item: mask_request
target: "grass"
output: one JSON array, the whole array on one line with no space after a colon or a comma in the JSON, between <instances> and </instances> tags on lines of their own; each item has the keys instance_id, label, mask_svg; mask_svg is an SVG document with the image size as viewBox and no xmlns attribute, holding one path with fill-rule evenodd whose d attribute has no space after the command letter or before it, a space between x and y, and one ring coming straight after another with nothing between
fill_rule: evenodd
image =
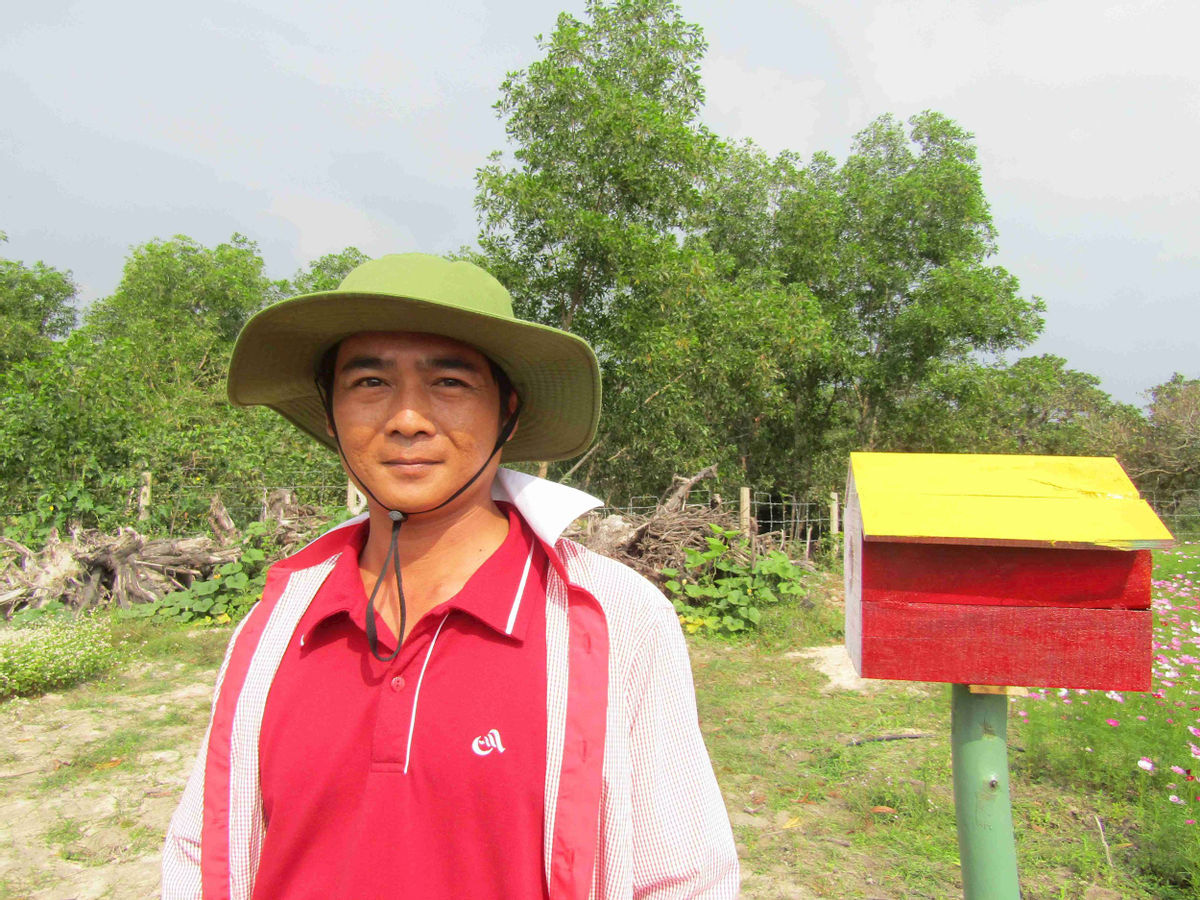
<instances>
[{"instance_id":1,"label":"grass","mask_svg":"<svg viewBox=\"0 0 1200 900\"><path fill-rule=\"evenodd\" d=\"M758 632L734 638L689 636L701 722L739 843L747 897L791 896L799 890L827 898L948 897L961 895L950 765L949 688L941 684L878 682L861 691L825 691L826 679L809 661L789 654L800 648L841 643L842 622L837 575L808 575L806 594L766 609ZM1011 704L1009 740L1014 822L1023 895L1026 899L1114 897L1141 899L1196 897L1194 869L1200 850L1193 799L1182 803L1190 757L1188 724L1197 724L1195 668L1184 658L1198 656L1195 603L1200 543L1157 556L1155 597L1160 652L1155 683L1161 695L1048 694ZM146 818L140 761L161 748L192 754L207 721L207 698L198 687L211 681L231 631L128 620L111 623L111 644L125 653L123 664L47 703L107 723L104 736L64 752L60 767L29 778L26 793L44 803L89 792L128 791L115 810L96 820L65 808L46 818L41 845L52 863L120 868L121 856L154 853L166 821ZM26 896L42 884L40 868L5 873L0 896ZM158 791L179 789L175 775L159 774ZM40 700L9 701L31 711Z\"/></svg>"},{"instance_id":2,"label":"grass","mask_svg":"<svg viewBox=\"0 0 1200 900\"><path fill-rule=\"evenodd\" d=\"M872 691L820 693L824 678L786 651L840 640L841 608L825 599L806 609L800 604L773 608L759 635L738 641L692 638L701 723L734 823L749 887L774 882L802 885L820 897L947 897L961 893L950 763L949 688L945 685L877 683ZM1183 800L1188 769L1200 768L1191 758L1198 693L1188 659L1197 656L1196 586L1200 581L1200 543L1159 555L1155 577L1158 694L1126 694L1119 700L1094 692L1064 705L1056 693L1014 704L1009 736L1014 828L1024 898L1083 898L1089 891L1136 899L1197 897L1200 832L1188 822L1197 818L1196 800ZM852 744L853 740L915 732L929 737ZM1154 761L1154 773L1137 764L1144 756ZM817 584L812 597L830 594Z\"/></svg>"}]
</instances>

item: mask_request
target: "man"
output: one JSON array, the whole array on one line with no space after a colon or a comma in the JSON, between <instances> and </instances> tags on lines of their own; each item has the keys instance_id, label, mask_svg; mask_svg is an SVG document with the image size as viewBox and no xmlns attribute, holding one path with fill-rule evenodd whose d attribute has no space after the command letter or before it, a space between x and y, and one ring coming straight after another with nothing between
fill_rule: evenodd
<instances>
[{"instance_id":1,"label":"man","mask_svg":"<svg viewBox=\"0 0 1200 900\"><path fill-rule=\"evenodd\" d=\"M498 467L500 460L555 460L580 454L593 439L601 402L598 365L589 346L573 335L513 318L509 293L478 266L418 254L382 257L351 272L337 290L293 298L258 313L240 334L229 372L229 398L240 405L266 404L338 452L348 474L368 499L368 512L271 568L262 600L238 627L218 677L212 722L164 845L163 898L498 897L734 897L739 868L728 821L699 732L686 650L672 607L653 586L628 569L560 537L564 527L599 501L575 490Z\"/></svg>"}]
</instances>

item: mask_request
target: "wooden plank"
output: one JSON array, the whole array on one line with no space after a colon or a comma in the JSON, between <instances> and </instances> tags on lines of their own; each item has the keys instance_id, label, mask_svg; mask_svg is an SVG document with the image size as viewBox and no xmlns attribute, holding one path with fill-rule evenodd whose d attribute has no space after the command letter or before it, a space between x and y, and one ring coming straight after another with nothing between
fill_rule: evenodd
<instances>
[{"instance_id":1,"label":"wooden plank","mask_svg":"<svg viewBox=\"0 0 1200 900\"><path fill-rule=\"evenodd\" d=\"M958 497L987 496L1066 499L1084 497L1104 499L1139 499L1137 489L1114 458L1002 454L958 454L854 452L851 459L860 491L866 496L895 492L905 493L915 489L924 493Z\"/></svg>"},{"instance_id":2,"label":"wooden plank","mask_svg":"<svg viewBox=\"0 0 1200 900\"><path fill-rule=\"evenodd\" d=\"M862 603L861 676L874 678L958 683L1146 691L1151 688L1151 611L988 606L895 602Z\"/></svg>"},{"instance_id":3,"label":"wooden plank","mask_svg":"<svg viewBox=\"0 0 1200 900\"><path fill-rule=\"evenodd\" d=\"M1174 540L1113 458L954 454L853 453L850 464L859 490L865 540L940 542L1026 546L1103 547L1128 550L1170 547Z\"/></svg>"},{"instance_id":4,"label":"wooden plank","mask_svg":"<svg viewBox=\"0 0 1200 900\"><path fill-rule=\"evenodd\" d=\"M1071 546L1122 549L1152 549L1172 546L1173 538L1147 503L1139 499L1108 499L1086 498L1064 499L986 496L958 497L933 494L893 492L881 495L860 496L865 540L909 540L1028 546Z\"/></svg>"},{"instance_id":5,"label":"wooden plank","mask_svg":"<svg viewBox=\"0 0 1200 900\"><path fill-rule=\"evenodd\" d=\"M1151 552L1086 549L1065 550L1037 548L867 542L861 548L861 601L865 603L887 601L1018 606L1062 606L1091 608L1150 609Z\"/></svg>"},{"instance_id":6,"label":"wooden plank","mask_svg":"<svg viewBox=\"0 0 1200 900\"><path fill-rule=\"evenodd\" d=\"M843 519L844 534L843 553L844 575L845 645L855 667L860 673L862 668L861 651L862 622L861 617L862 583L862 552L863 546L861 516L858 496L852 468L847 477L846 502Z\"/></svg>"}]
</instances>

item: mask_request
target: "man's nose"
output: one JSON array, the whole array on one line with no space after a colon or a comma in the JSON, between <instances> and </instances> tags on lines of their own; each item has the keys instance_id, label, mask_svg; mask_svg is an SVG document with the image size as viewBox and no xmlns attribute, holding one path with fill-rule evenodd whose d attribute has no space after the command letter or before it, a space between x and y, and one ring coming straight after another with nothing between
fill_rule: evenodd
<instances>
[{"instance_id":1,"label":"man's nose","mask_svg":"<svg viewBox=\"0 0 1200 900\"><path fill-rule=\"evenodd\" d=\"M431 433L435 430L428 395L417 386L401 386L396 391L388 411L386 431L410 437L425 433Z\"/></svg>"}]
</instances>

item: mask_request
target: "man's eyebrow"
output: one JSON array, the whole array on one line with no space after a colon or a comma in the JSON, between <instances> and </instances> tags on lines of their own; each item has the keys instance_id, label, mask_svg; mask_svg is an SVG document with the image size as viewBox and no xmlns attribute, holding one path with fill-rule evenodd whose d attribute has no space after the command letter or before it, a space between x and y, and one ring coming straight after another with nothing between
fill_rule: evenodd
<instances>
[{"instance_id":1,"label":"man's eyebrow","mask_svg":"<svg viewBox=\"0 0 1200 900\"><path fill-rule=\"evenodd\" d=\"M366 355L353 356L339 367L339 372L347 372L359 370L371 370L388 368L388 365L382 357Z\"/></svg>"},{"instance_id":2,"label":"man's eyebrow","mask_svg":"<svg viewBox=\"0 0 1200 900\"><path fill-rule=\"evenodd\" d=\"M464 357L458 356L439 356L423 359L418 363L418 367L424 370L452 370L482 373L483 369L476 363Z\"/></svg>"}]
</instances>

